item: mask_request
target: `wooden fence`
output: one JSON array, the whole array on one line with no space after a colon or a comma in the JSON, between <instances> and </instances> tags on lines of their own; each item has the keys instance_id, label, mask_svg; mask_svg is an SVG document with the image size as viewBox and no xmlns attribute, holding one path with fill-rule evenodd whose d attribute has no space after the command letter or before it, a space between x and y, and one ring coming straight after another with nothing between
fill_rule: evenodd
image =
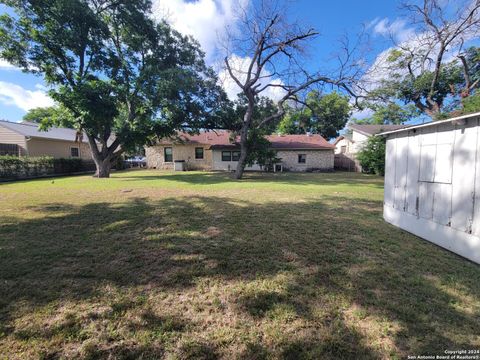
<instances>
[{"instance_id":1,"label":"wooden fence","mask_svg":"<svg viewBox=\"0 0 480 360\"><path fill-rule=\"evenodd\" d=\"M361 172L361 167L358 161L351 158L343 154L335 154L334 159L334 169L336 170L354 172Z\"/></svg>"}]
</instances>

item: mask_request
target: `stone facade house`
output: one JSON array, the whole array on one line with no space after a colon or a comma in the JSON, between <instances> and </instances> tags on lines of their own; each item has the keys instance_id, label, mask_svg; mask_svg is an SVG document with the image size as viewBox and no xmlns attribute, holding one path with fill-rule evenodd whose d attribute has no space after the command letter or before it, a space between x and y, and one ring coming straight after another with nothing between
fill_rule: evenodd
<instances>
[{"instance_id":1,"label":"stone facade house","mask_svg":"<svg viewBox=\"0 0 480 360\"><path fill-rule=\"evenodd\" d=\"M146 148L146 157L147 167L159 169L174 169L174 161L184 161L187 170L215 170L232 171L236 168L240 154L240 147L237 141L232 141L230 132L221 130L219 131L207 131L194 135L179 133L176 137L163 139L153 146ZM319 135L272 135L267 137L281 162L275 165L275 171L329 171L333 170L334 160L334 146ZM250 167L246 167L246 170L262 170L259 165L255 164Z\"/></svg>"},{"instance_id":2,"label":"stone facade house","mask_svg":"<svg viewBox=\"0 0 480 360\"><path fill-rule=\"evenodd\" d=\"M90 148L85 135L80 140L77 136L77 131L73 129L52 127L47 131L40 131L38 124L23 121L18 123L0 120L0 155L29 156L51 156L55 158L80 158L86 160L92 159Z\"/></svg>"}]
</instances>

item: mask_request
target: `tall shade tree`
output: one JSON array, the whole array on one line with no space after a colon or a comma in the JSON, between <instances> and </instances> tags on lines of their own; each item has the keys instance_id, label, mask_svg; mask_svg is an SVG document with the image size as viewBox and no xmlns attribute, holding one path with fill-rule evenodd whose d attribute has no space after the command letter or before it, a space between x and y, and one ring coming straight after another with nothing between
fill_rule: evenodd
<instances>
[{"instance_id":1,"label":"tall shade tree","mask_svg":"<svg viewBox=\"0 0 480 360\"><path fill-rule=\"evenodd\" d=\"M451 3L438 0L422 0L424 1L407 3L402 6L406 13L406 18L411 20L406 24L415 30L409 39L395 45L394 49L383 59L372 68L372 74L378 73L382 77L379 88L370 94L374 97L382 97L386 99L398 99L408 104L414 104L419 111L433 118L437 118L447 104L460 103L460 98L468 97L478 88L479 83L475 78L475 73L478 66L475 61L475 52L471 49L464 50L464 44L471 40L479 37L480 31L480 0L459 0Z\"/></svg>"},{"instance_id":2,"label":"tall shade tree","mask_svg":"<svg viewBox=\"0 0 480 360\"><path fill-rule=\"evenodd\" d=\"M157 137L168 136L182 127L190 130L208 126L214 118L213 109L220 105L225 94L218 88L215 73L204 64L204 55L195 41L176 32L165 22L154 22L151 17L151 1L144 0L2 0L13 11L15 15L3 14L0 18L0 56L23 70L44 76L51 97L72 113L76 129L86 133L97 169L96 177L108 177L116 157L129 148L145 144Z\"/></svg>"},{"instance_id":3,"label":"tall shade tree","mask_svg":"<svg viewBox=\"0 0 480 360\"><path fill-rule=\"evenodd\" d=\"M328 139L333 138L338 136L340 130L344 128L351 114L351 106L347 97L335 92L327 94L322 94L315 90L308 93L306 98L305 105L298 109L290 109L281 121L278 128L279 132L287 134L304 134L308 132L319 134Z\"/></svg>"},{"instance_id":4,"label":"tall shade tree","mask_svg":"<svg viewBox=\"0 0 480 360\"><path fill-rule=\"evenodd\" d=\"M387 103L389 104L378 105L374 105L373 108L374 112L372 116L362 119L354 119L353 122L360 124L390 125L401 125L415 117L419 115L419 111L412 105L408 106L401 106L395 103Z\"/></svg>"},{"instance_id":5,"label":"tall shade tree","mask_svg":"<svg viewBox=\"0 0 480 360\"><path fill-rule=\"evenodd\" d=\"M46 130L50 127L55 125L60 124L65 127L70 128L75 128L75 119L72 114L69 110L61 106L51 106L49 107L40 107L31 109L22 117L23 121L26 121L39 124L41 130Z\"/></svg>"},{"instance_id":6,"label":"tall shade tree","mask_svg":"<svg viewBox=\"0 0 480 360\"><path fill-rule=\"evenodd\" d=\"M271 122L280 119L285 113L285 104L289 102L296 102L301 101L308 89L314 85L321 86L329 85L340 88L353 95L352 81L358 74L352 56L340 57L340 67L333 72L310 71L302 67L303 58L311 40L317 37L318 33L314 29L302 27L299 23L288 21L288 12L281 1L267 0L260 0L251 3L247 8L240 7L237 12L239 17L239 27L227 32L224 63L226 71L232 80L236 83L247 100L247 104L240 131L240 140L241 152L235 174L237 180L242 177L248 156L248 143L249 133L266 126ZM278 111L255 124L253 120L255 109L255 98L266 94L268 90L275 90L278 100L276 106Z\"/></svg>"}]
</instances>

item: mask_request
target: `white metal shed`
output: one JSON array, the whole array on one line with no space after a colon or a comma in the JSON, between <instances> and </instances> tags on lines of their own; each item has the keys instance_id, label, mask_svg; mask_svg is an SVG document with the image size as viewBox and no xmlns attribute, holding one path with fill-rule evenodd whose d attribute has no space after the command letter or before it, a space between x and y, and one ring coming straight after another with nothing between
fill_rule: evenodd
<instances>
[{"instance_id":1,"label":"white metal shed","mask_svg":"<svg viewBox=\"0 0 480 360\"><path fill-rule=\"evenodd\" d=\"M442 121L438 121L389 132L381 133L387 138L386 149L385 188L384 197L384 219L390 223L480 264L480 178L476 178L480 171L480 112Z\"/></svg>"}]
</instances>

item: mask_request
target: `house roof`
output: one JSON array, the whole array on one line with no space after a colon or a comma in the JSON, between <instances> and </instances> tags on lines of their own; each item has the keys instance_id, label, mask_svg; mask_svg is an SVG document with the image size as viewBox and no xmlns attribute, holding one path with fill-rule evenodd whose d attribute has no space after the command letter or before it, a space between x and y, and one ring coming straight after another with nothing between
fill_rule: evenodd
<instances>
[{"instance_id":1,"label":"house roof","mask_svg":"<svg viewBox=\"0 0 480 360\"><path fill-rule=\"evenodd\" d=\"M406 128L410 126L408 125L373 125L353 124L349 124L348 127L352 130L356 131L362 134L367 136L371 136L379 133L389 131L393 131Z\"/></svg>"},{"instance_id":2,"label":"house roof","mask_svg":"<svg viewBox=\"0 0 480 360\"><path fill-rule=\"evenodd\" d=\"M272 143L272 148L277 149L333 149L334 145L330 143L320 135L316 134L309 135L271 135L266 138Z\"/></svg>"},{"instance_id":3,"label":"house roof","mask_svg":"<svg viewBox=\"0 0 480 360\"><path fill-rule=\"evenodd\" d=\"M394 133L397 133L409 130L408 131L421 128L435 126L442 124L453 122L454 123L461 123L461 122L480 117L480 112L476 112L478 113L474 113L461 116L455 117L449 119L437 121L433 121L431 122L418 125L409 126L408 128L385 131L379 134L380 135L382 136Z\"/></svg>"},{"instance_id":4,"label":"house roof","mask_svg":"<svg viewBox=\"0 0 480 360\"><path fill-rule=\"evenodd\" d=\"M76 137L77 131L73 129L53 127L46 131L41 131L38 124L30 122L25 121L17 123L4 120L0 120L0 125L8 129L26 137L42 138L54 140L75 141ZM87 142L86 136L84 136L82 142Z\"/></svg>"},{"instance_id":5,"label":"house roof","mask_svg":"<svg viewBox=\"0 0 480 360\"><path fill-rule=\"evenodd\" d=\"M355 141L348 136L346 135L339 135L341 136L337 137L333 143L334 146L336 146L340 140L345 139L352 143L355 143Z\"/></svg>"},{"instance_id":6,"label":"house roof","mask_svg":"<svg viewBox=\"0 0 480 360\"><path fill-rule=\"evenodd\" d=\"M214 131L205 131L198 134L192 135L185 133L179 133L174 137L163 139L158 143L161 145L165 145L183 143L209 145L211 149L234 148L239 148L238 136L234 141L231 140L231 131L219 130ZM332 149L335 147L327 141L321 136L316 134L314 135L273 135L267 136L267 140L271 142L273 149Z\"/></svg>"}]
</instances>

